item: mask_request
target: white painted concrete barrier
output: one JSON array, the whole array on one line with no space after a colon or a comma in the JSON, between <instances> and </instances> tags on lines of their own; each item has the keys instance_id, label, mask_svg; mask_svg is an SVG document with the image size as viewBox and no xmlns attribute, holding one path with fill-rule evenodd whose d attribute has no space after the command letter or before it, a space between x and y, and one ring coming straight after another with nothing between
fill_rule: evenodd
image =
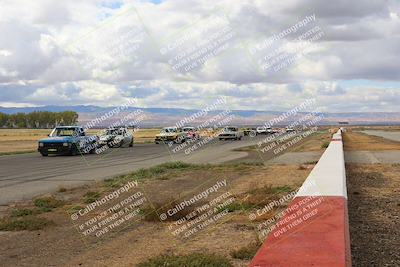
<instances>
[{"instance_id":1,"label":"white painted concrete barrier","mask_svg":"<svg viewBox=\"0 0 400 267\"><path fill-rule=\"evenodd\" d=\"M274 229L269 234L263 245L259 250L250 265L255 267L288 266L317 266L336 267L351 266L351 259L347 204L347 197L345 169L342 136L342 128L333 137L328 147L286 210L284 214L276 224Z\"/></svg>"}]
</instances>

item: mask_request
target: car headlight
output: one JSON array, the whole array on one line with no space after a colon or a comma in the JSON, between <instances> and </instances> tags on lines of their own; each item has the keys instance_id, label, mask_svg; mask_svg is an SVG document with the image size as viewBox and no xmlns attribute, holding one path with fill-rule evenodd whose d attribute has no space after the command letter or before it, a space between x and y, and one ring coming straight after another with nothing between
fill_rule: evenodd
<instances>
[{"instance_id":1,"label":"car headlight","mask_svg":"<svg viewBox=\"0 0 400 267\"><path fill-rule=\"evenodd\" d=\"M39 143L39 146L42 147L44 146L44 143Z\"/></svg>"},{"instance_id":2,"label":"car headlight","mask_svg":"<svg viewBox=\"0 0 400 267\"><path fill-rule=\"evenodd\" d=\"M65 147L69 145L70 144L66 142L62 144L64 145L62 146L66 146Z\"/></svg>"}]
</instances>

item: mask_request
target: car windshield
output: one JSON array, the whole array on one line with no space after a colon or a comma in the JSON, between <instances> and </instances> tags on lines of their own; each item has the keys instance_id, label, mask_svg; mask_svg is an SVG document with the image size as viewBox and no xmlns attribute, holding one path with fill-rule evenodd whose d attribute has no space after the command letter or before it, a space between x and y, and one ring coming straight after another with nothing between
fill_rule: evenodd
<instances>
[{"instance_id":1,"label":"car windshield","mask_svg":"<svg viewBox=\"0 0 400 267\"><path fill-rule=\"evenodd\" d=\"M237 128L235 127L227 127L226 126L225 131L237 131Z\"/></svg>"},{"instance_id":2,"label":"car windshield","mask_svg":"<svg viewBox=\"0 0 400 267\"><path fill-rule=\"evenodd\" d=\"M194 131L194 128L183 128L183 131L186 132Z\"/></svg>"},{"instance_id":3,"label":"car windshield","mask_svg":"<svg viewBox=\"0 0 400 267\"><path fill-rule=\"evenodd\" d=\"M50 136L53 137L57 137L72 136L76 133L75 128L56 128L51 132Z\"/></svg>"},{"instance_id":4,"label":"car windshield","mask_svg":"<svg viewBox=\"0 0 400 267\"><path fill-rule=\"evenodd\" d=\"M177 128L164 128L160 131L163 133L173 133L177 132Z\"/></svg>"}]
</instances>

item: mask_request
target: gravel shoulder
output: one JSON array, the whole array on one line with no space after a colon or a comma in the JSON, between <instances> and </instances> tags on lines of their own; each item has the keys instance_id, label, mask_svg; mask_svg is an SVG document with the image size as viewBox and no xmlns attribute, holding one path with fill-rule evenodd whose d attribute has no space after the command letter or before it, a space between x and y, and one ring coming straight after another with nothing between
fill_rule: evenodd
<instances>
[{"instance_id":1,"label":"gravel shoulder","mask_svg":"<svg viewBox=\"0 0 400 267\"><path fill-rule=\"evenodd\" d=\"M400 180L398 174L400 170L400 143L387 137L392 133L398 136L399 132L376 131L356 132L350 131L344 134L344 143L346 166L350 231L352 259L352 263L354 267L363 266L400 266L400 233L398 226L400 219L400 203L399 199L400 191ZM384 134L370 136L371 132Z\"/></svg>"},{"instance_id":2,"label":"gravel shoulder","mask_svg":"<svg viewBox=\"0 0 400 267\"><path fill-rule=\"evenodd\" d=\"M400 203L399 199L400 191L400 182L398 175L400 168L400 164L347 164L346 168L348 184L348 201L350 228L351 245L353 266L400 266L400 232L398 229L398 224L400 220Z\"/></svg>"}]
</instances>

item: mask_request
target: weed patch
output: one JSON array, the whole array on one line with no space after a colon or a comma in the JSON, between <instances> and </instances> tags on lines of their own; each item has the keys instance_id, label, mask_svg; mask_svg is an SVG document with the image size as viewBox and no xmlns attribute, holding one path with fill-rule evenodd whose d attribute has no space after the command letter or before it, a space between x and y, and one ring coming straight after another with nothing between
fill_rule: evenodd
<instances>
[{"instance_id":1,"label":"weed patch","mask_svg":"<svg viewBox=\"0 0 400 267\"><path fill-rule=\"evenodd\" d=\"M330 142L325 141L321 146L322 149L325 149L329 146Z\"/></svg>"},{"instance_id":2,"label":"weed patch","mask_svg":"<svg viewBox=\"0 0 400 267\"><path fill-rule=\"evenodd\" d=\"M51 221L44 218L37 217L33 216L24 216L22 217L12 217L0 219L0 231L19 231L26 230L31 231L44 229L44 228L55 224Z\"/></svg>"},{"instance_id":3,"label":"weed patch","mask_svg":"<svg viewBox=\"0 0 400 267\"><path fill-rule=\"evenodd\" d=\"M85 192L84 199L84 203L89 204L94 202L98 199L100 198L100 193L96 191L90 191L86 193Z\"/></svg>"},{"instance_id":4,"label":"weed patch","mask_svg":"<svg viewBox=\"0 0 400 267\"><path fill-rule=\"evenodd\" d=\"M45 212L49 212L56 208L60 207L64 205L64 202L53 197L42 197L44 198L39 198L35 199L33 203L40 211Z\"/></svg>"},{"instance_id":5,"label":"weed patch","mask_svg":"<svg viewBox=\"0 0 400 267\"><path fill-rule=\"evenodd\" d=\"M248 245L239 249L231 251L230 254L233 258L245 260L249 260L253 258L261 245L261 243L259 242L253 242Z\"/></svg>"}]
</instances>

